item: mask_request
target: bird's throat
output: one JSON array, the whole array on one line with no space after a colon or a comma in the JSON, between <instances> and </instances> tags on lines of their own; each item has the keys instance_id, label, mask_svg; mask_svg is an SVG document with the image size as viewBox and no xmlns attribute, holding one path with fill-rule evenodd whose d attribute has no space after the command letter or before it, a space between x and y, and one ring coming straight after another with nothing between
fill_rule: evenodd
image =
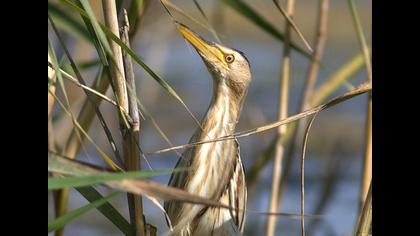
<instances>
[{"instance_id":1,"label":"bird's throat","mask_svg":"<svg viewBox=\"0 0 420 236\"><path fill-rule=\"evenodd\" d=\"M211 129L216 127L224 130L221 132L228 132L224 135L229 135L234 132L235 127L238 122L240 114L242 107L242 98L236 97L228 86L222 83L216 83L213 92L213 96L211 102L202 122L202 126Z\"/></svg>"}]
</instances>

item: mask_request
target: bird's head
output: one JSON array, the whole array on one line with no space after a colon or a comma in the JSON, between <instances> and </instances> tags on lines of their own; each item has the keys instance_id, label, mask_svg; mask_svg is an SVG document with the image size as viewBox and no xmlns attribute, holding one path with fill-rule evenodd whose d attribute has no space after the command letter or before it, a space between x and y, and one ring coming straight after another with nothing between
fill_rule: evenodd
<instances>
[{"instance_id":1,"label":"bird's head","mask_svg":"<svg viewBox=\"0 0 420 236\"><path fill-rule=\"evenodd\" d=\"M197 51L203 60L217 85L225 85L232 90L236 96L241 98L246 94L251 78L250 65L247 59L243 53L237 50L220 45L216 43L210 42L204 39L195 33L186 26L180 23L176 23L177 29L181 34Z\"/></svg>"}]
</instances>

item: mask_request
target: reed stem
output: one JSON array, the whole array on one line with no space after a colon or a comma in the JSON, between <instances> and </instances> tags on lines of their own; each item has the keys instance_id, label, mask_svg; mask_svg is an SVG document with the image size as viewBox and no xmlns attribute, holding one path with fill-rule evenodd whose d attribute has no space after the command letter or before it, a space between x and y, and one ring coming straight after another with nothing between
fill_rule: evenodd
<instances>
[{"instance_id":1,"label":"reed stem","mask_svg":"<svg viewBox=\"0 0 420 236\"><path fill-rule=\"evenodd\" d=\"M279 120L285 119L287 117L288 105L289 90L290 72L291 68L290 63L290 38L291 26L288 20L285 24L285 38L283 46L283 51L282 72L280 86L279 116ZM287 126L281 126L277 128L277 139L274 159L272 179L271 193L269 207L269 212L276 212L278 209L278 202L279 184L281 175L282 167L282 163L284 151L284 146L282 142L283 137L287 130ZM277 216L273 215L268 217L266 232L266 236L273 236L275 232ZM290 19L292 17L294 9L294 0L287 0L287 15Z\"/></svg>"}]
</instances>

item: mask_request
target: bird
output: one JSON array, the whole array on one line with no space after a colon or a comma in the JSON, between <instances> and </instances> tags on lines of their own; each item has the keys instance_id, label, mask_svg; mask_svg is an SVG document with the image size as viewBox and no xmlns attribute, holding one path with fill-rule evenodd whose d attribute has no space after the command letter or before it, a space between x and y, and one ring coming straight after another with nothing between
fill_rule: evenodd
<instances>
[{"instance_id":1,"label":"bird","mask_svg":"<svg viewBox=\"0 0 420 236\"><path fill-rule=\"evenodd\" d=\"M211 142L187 148L182 154L175 167L187 169L185 171L172 173L168 185L184 190L190 193L214 200L232 207L228 209L195 204L190 204L177 201L164 201L164 208L167 213L167 222L173 226L172 230L167 234L173 236L221 236L242 235L245 222L245 213L247 197L244 169L240 155L239 143L236 138L215 142ZM189 143L199 142L234 134L235 128L239 120L243 105L251 79L251 71L249 61L241 51L208 41L204 39L182 23L175 22L176 27L185 40L195 48L211 75L213 82L213 90L211 102L198 128L190 139Z\"/></svg>"}]
</instances>

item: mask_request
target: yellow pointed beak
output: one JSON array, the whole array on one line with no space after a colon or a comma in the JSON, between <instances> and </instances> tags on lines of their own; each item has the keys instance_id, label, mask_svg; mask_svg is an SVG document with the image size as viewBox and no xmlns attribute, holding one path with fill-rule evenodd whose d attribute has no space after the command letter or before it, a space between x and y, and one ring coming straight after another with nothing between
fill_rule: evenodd
<instances>
[{"instance_id":1,"label":"yellow pointed beak","mask_svg":"<svg viewBox=\"0 0 420 236\"><path fill-rule=\"evenodd\" d=\"M176 22L175 22L177 29L181 34L196 50L200 52L200 53L205 59L209 61L224 64L222 65L227 66L224 55L218 47L217 47L213 44L205 40L196 34L186 26L180 23Z\"/></svg>"}]
</instances>

